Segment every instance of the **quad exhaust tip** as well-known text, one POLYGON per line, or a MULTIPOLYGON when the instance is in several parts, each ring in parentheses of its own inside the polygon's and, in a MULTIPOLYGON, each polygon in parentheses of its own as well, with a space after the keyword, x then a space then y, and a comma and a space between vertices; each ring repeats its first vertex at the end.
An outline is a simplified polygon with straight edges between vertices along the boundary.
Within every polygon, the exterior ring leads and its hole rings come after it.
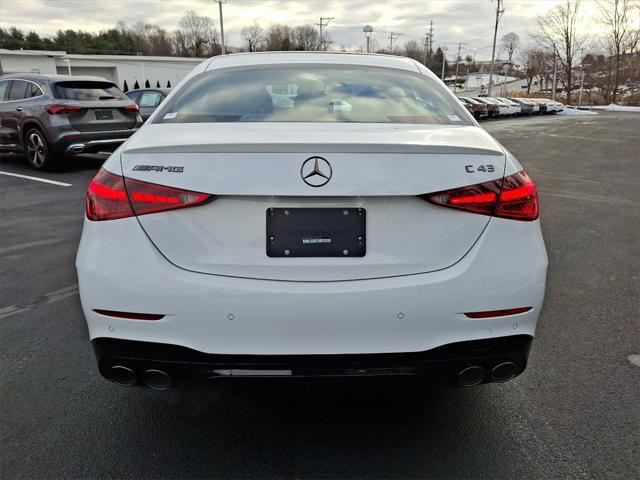
POLYGON ((109 371, 109 379, 118 384, 124 386, 131 386, 136 385, 137 377, 134 371, 127 367, 121 366, 113 366, 109 371))
POLYGON ((144 372, 143 379, 144 384, 148 387, 157 390, 164 390, 168 389, 171 385, 172 381, 170 376, 166 373, 162 371, 153 369, 149 369, 144 372))
POLYGON ((491 374, 493 381, 498 382, 505 382, 511 379, 515 376, 517 368, 515 362, 507 361, 509 362, 504 362, 497 365, 491 370, 491 374))
POLYGON ((466 367, 457 374, 457 379, 459 384, 466 387, 479 385, 484 380, 485 374, 485 369, 479 365, 474 366, 466 367))

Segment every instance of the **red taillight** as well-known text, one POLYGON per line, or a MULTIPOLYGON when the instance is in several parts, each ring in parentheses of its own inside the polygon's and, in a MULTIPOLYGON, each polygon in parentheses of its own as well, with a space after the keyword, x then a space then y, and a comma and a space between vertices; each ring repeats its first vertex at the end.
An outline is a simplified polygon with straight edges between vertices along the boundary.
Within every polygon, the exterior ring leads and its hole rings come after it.
POLYGON ((130 104, 132 105, 127 105, 124 107, 122 108, 126 111, 130 111, 139 112, 139 106, 136 104, 130 104))
POLYGON ((522 171, 502 179, 425 195, 420 197, 434 204, 486 215, 492 215, 503 218, 527 221, 535 220, 539 217, 537 189, 535 184, 526 172, 522 171))
POLYGON ((164 186, 123 177, 101 169, 89 185, 86 200, 86 214, 88 219, 95 221, 108 220, 152 213, 187 207, 202 203, 212 197, 211 195, 164 186))
POLYGON ((83 107, 76 105, 53 104, 46 106, 46 110, 48 113, 53 115, 71 113, 76 113, 85 109, 83 107))

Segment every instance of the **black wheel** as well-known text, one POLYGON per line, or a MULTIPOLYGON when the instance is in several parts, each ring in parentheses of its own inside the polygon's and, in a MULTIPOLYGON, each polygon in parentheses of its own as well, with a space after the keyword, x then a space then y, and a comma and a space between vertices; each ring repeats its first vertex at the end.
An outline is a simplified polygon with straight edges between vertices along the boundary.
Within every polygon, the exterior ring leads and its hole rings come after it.
POLYGON ((55 160, 53 154, 43 133, 38 128, 31 128, 26 132, 24 146, 25 154, 30 165, 37 170, 45 170, 51 168, 55 164, 55 160))

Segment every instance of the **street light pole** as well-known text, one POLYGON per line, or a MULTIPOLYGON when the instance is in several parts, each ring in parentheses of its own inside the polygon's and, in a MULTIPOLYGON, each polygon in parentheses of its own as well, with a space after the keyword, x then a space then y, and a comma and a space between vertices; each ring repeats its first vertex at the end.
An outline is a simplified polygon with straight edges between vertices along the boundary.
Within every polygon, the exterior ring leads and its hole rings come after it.
POLYGON ((225 55, 226 53, 225 41, 224 36, 223 15, 222 6, 222 0, 218 0, 219 8, 219 18, 220 22, 221 38, 221 51, 222 55, 225 55))
POLYGON ((442 53, 442 70, 441 79, 444 83, 444 81, 446 58, 445 54, 448 49, 446 46, 442 46, 440 49, 442 53))
POLYGON ((553 70, 552 91, 552 101, 555 101, 556 89, 557 66, 556 55, 556 47, 554 42, 553 47, 553 70))

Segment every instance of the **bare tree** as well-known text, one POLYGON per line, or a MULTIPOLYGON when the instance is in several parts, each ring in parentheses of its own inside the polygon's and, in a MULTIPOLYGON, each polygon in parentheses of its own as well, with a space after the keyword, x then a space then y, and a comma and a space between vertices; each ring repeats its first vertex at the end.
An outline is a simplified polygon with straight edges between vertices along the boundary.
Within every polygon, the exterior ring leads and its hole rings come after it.
POLYGON ((566 103, 571 103, 571 90, 573 86, 573 69, 577 55, 585 39, 578 34, 579 17, 581 0, 564 0, 564 3, 556 5, 549 10, 544 16, 538 16, 538 27, 539 31, 538 40, 550 51, 557 51, 563 74, 562 81, 566 89, 567 94, 566 103))
POLYGON ((241 33, 242 37, 248 42, 249 52, 257 51, 261 49, 264 39, 264 32, 257 22, 255 22, 250 26, 242 28, 241 33))
POLYGON ((169 36, 166 31, 157 26, 138 22, 128 31, 129 35, 134 41, 136 45, 136 49, 146 55, 152 55, 169 56, 173 54, 173 47, 169 36))
POLYGON ((638 6, 637 2, 630 0, 599 0, 598 5, 600 13, 599 22, 608 30, 608 42, 612 53, 615 59, 614 77, 612 87, 612 101, 615 102, 618 88, 620 84, 621 58, 627 48, 634 48, 637 41, 637 34, 632 28, 632 22, 631 15, 632 9, 638 6))
POLYGON ((516 51, 520 44, 520 38, 516 33, 512 32, 506 34, 501 38, 500 43, 500 47, 506 51, 508 55, 509 64, 512 62, 513 55, 515 51, 516 51))
POLYGON ((265 49, 269 51, 280 51, 293 50, 295 43, 293 36, 293 29, 288 26, 280 24, 272 24, 267 31, 265 37, 265 49))
POLYGON ((552 54, 543 49, 537 48, 528 48, 522 54, 522 59, 526 80, 527 78, 527 93, 531 93, 531 87, 535 79, 540 87, 549 80, 549 72, 552 68, 552 54))
POLYGON ((411 58, 420 62, 424 62, 424 49, 422 44, 415 40, 410 40, 405 42, 401 54, 407 57, 411 58))
POLYGON ((211 18, 197 15, 193 10, 188 10, 179 21, 180 30, 179 41, 191 55, 189 56, 200 57, 212 51, 212 46, 217 44, 217 32, 214 30, 211 18))
POLYGON ((295 50, 310 51, 322 50, 323 45, 318 32, 313 25, 308 24, 295 27, 293 32, 293 36, 295 44, 295 50))

